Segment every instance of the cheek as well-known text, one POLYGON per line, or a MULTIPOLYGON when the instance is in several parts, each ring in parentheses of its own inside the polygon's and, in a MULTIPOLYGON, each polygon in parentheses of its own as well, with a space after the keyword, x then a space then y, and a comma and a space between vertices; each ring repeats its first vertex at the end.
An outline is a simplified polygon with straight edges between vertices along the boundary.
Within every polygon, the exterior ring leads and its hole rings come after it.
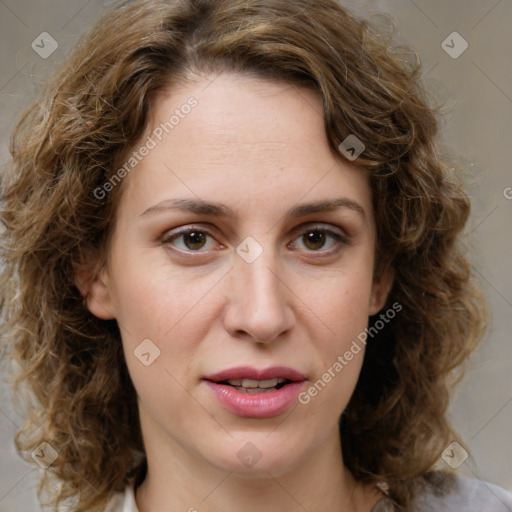
POLYGON ((300 296, 306 298, 305 303, 319 321, 327 336, 317 339, 329 339, 329 345, 333 345, 333 340, 337 340, 334 345, 342 344, 357 335, 366 328, 369 316, 369 310, 372 282, 372 274, 362 265, 327 273, 315 283, 305 283, 300 290, 300 296))
POLYGON ((346 406, 357 383, 363 362, 366 346, 362 334, 368 326, 370 296, 372 280, 371 259, 362 257, 357 264, 324 275, 317 285, 309 287, 308 296, 305 289, 301 293, 308 299, 308 305, 313 313, 307 312, 310 319, 309 324, 315 326, 310 332, 310 337, 315 346, 315 352, 318 357, 318 365, 314 381, 304 394, 302 403, 310 403, 313 408, 331 417, 332 421, 336 421, 339 415, 346 406))
POLYGON ((202 290, 202 281, 193 278, 186 269, 173 269, 160 258, 153 257, 152 250, 156 254, 156 249, 136 252, 132 255, 127 254, 118 256, 114 273, 114 283, 113 298, 118 321, 126 326, 126 330, 137 336, 160 337, 184 317, 193 305, 199 300, 202 290))
POLYGON ((117 260, 118 265, 115 278, 116 283, 114 297, 117 321, 120 326, 127 365, 132 381, 143 406, 151 417, 161 417, 164 423, 172 419, 172 411, 185 407, 191 397, 185 392, 190 376, 194 374, 191 368, 193 356, 202 337, 202 330, 208 322, 198 316, 205 311, 200 298, 206 293, 201 279, 192 280, 186 272, 170 272, 168 267, 153 264, 150 259, 124 257, 117 260))
POLYGON ((322 288, 321 292, 311 296, 311 309, 320 321, 315 330, 309 332, 315 346, 315 355, 319 358, 314 379, 299 397, 299 402, 309 407, 328 424, 337 422, 340 415, 346 407, 356 386, 364 359, 366 345, 362 336, 368 324, 368 309, 371 286, 371 279, 365 271, 358 273, 354 271, 349 274, 328 280, 328 284, 322 288))
POLYGON ((152 347, 151 343, 145 342, 151 351, 160 352, 153 366, 161 366, 185 376, 193 356, 198 346, 210 328, 215 311, 208 293, 212 291, 219 280, 219 274, 211 271, 198 272, 194 269, 172 268, 163 262, 139 255, 139 257, 118 257, 115 274, 114 305, 116 312, 116 318, 121 329, 123 343, 129 366, 135 372, 134 379, 140 371, 140 363, 134 356, 143 341, 150 340, 157 348, 152 347))

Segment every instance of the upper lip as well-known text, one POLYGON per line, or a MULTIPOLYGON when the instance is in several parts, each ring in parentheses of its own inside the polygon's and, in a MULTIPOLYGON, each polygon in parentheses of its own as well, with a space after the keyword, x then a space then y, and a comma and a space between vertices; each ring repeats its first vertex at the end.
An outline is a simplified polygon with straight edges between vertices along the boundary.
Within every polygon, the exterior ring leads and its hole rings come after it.
POLYGON ((248 379, 260 381, 276 378, 286 379, 292 381, 301 381, 306 380, 306 376, 299 371, 285 366, 274 366, 263 369, 259 369, 248 366, 239 366, 237 367, 229 368, 213 374, 208 375, 203 379, 215 382, 225 381, 231 379, 248 379))

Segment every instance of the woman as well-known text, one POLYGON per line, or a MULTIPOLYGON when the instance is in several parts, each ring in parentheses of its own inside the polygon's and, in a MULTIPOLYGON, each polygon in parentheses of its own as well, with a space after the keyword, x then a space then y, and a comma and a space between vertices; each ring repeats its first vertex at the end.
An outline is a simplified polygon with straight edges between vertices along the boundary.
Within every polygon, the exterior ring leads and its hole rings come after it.
POLYGON ((52 492, 52 478, 61 484, 50 505, 69 504, 76 511, 309 511, 458 510, 469 500, 475 511, 509 510, 512 499, 504 490, 432 468, 456 437, 445 416, 453 373, 468 357, 484 330, 481 298, 458 240, 469 213, 469 200, 436 147, 436 116, 419 82, 419 74, 387 51, 390 42, 333 0, 185 1, 144 0, 120 3, 100 19, 16 127, 11 145, 12 161, 2 183, 4 258, 2 310, 5 352, 20 364, 16 383, 28 382, 39 402, 15 436, 20 454, 46 468, 39 491, 52 492))

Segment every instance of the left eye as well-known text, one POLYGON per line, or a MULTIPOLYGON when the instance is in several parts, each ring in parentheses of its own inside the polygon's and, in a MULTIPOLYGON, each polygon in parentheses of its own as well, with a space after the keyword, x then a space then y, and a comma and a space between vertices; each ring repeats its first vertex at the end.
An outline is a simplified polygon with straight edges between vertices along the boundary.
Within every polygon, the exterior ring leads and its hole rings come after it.
POLYGON ((345 236, 327 229, 318 227, 312 227, 314 228, 309 228, 303 231, 297 239, 301 240, 307 248, 315 252, 324 247, 328 239, 330 238, 335 241, 330 247, 331 249, 338 244, 347 244, 347 240, 345 236))

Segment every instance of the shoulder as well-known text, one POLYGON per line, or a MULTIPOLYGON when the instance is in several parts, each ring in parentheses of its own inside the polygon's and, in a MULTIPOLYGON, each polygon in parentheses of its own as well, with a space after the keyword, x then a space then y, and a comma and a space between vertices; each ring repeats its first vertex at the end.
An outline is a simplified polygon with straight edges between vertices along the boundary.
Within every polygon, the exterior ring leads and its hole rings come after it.
POLYGON ((457 477, 453 482, 449 489, 445 492, 441 493, 433 486, 428 488, 417 498, 416 505, 413 512, 432 512, 442 510, 446 512, 465 512, 469 511, 488 512, 512 512, 512 494, 499 486, 475 479, 457 477))
POLYGON ((123 492, 115 493, 105 510, 105 512, 138 512, 135 499, 134 490, 134 483, 132 479, 123 492))

